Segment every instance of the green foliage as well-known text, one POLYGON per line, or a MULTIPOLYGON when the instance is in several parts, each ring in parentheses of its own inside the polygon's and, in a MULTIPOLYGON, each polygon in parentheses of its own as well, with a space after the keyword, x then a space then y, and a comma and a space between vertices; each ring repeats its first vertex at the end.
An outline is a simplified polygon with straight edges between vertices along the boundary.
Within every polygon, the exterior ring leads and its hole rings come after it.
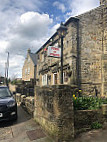
POLYGON ((107 99, 105 99, 94 97, 73 97, 74 110, 92 110, 101 108, 101 105, 105 103, 106 105, 107 103, 107 99))
POLYGON ((22 80, 18 80, 14 79, 16 80, 11 81, 11 84, 15 85, 23 83, 22 82, 22 80))
POLYGON ((102 124, 98 122, 93 122, 91 126, 91 129, 98 129, 102 128, 102 124))

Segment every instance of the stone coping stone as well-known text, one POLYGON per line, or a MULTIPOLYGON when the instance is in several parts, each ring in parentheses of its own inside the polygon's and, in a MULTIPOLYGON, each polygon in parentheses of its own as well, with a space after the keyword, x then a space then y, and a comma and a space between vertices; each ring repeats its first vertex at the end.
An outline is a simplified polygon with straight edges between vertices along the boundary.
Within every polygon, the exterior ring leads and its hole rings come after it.
POLYGON ((38 87, 43 88, 43 89, 48 88, 52 89, 50 88, 56 89, 54 88, 59 89, 74 89, 78 87, 76 85, 72 85, 71 87, 71 85, 61 84, 59 85, 52 85, 40 86, 35 86, 38 87))
POLYGON ((20 93, 16 93, 16 96, 21 96, 21 94, 20 93))
POLYGON ((21 95, 21 98, 26 98, 26 95, 21 95))

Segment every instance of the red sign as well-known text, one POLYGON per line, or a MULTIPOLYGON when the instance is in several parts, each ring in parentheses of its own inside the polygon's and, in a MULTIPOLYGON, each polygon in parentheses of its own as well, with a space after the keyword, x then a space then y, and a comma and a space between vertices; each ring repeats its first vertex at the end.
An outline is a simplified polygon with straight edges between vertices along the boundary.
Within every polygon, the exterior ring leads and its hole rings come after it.
POLYGON ((48 56, 53 57, 55 57, 60 58, 61 56, 61 49, 57 47, 51 46, 49 46, 48 49, 48 56))

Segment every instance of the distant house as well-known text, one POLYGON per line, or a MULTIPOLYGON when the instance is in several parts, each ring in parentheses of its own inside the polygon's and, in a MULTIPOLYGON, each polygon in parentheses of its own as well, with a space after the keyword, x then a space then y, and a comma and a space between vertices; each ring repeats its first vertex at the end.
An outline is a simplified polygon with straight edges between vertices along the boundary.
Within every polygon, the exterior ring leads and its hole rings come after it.
POLYGON ((37 66, 36 54, 35 53, 31 53, 31 51, 32 50, 28 49, 27 56, 24 63, 22 71, 22 80, 25 81, 30 81, 35 79, 36 77, 36 64, 37 66))

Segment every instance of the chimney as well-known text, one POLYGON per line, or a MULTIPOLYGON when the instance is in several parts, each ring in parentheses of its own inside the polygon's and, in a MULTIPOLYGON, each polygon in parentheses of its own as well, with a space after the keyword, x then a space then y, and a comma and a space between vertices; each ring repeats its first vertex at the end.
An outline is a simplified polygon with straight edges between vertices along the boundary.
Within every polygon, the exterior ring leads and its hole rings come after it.
POLYGON ((27 53, 31 53, 30 47, 27 51, 29 52, 27 53))

